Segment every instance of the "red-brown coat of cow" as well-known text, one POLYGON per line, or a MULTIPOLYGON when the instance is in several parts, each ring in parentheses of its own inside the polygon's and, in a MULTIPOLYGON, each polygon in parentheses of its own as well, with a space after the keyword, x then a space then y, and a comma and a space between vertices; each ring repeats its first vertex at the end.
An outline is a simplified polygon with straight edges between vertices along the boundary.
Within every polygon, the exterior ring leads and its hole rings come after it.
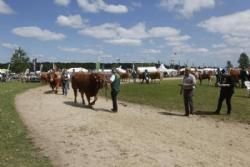
POLYGON ((75 104, 77 102, 76 97, 77 99, 77 89, 81 93, 82 101, 83 104, 85 104, 84 97, 84 93, 86 96, 88 101, 88 105, 90 106, 94 105, 97 99, 97 96, 99 89, 103 88, 106 83, 106 78, 104 74, 96 73, 90 73, 78 72, 73 75, 72 78, 71 83, 72 81, 72 88, 74 92, 75 99, 74 100, 75 104), (93 102, 90 102, 90 98, 93 97, 95 98, 93 102))

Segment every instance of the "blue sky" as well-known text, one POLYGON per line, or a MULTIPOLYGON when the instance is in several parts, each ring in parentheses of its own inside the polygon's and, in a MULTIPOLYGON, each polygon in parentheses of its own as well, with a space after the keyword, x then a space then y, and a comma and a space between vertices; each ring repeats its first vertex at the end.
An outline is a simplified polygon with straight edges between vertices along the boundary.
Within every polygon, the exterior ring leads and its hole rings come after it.
POLYGON ((190 65, 211 66, 225 66, 227 60, 230 60, 236 67, 240 53, 244 52, 250 54, 250 0, 242 0, 238 1, 234 0, 0 0, 0 63, 5 63, 9 61, 14 49, 20 46, 27 52, 30 58, 36 58, 40 61, 85 62, 94 62, 99 61, 107 63, 120 61, 121 62, 156 62, 160 61, 166 64, 171 62, 190 65))

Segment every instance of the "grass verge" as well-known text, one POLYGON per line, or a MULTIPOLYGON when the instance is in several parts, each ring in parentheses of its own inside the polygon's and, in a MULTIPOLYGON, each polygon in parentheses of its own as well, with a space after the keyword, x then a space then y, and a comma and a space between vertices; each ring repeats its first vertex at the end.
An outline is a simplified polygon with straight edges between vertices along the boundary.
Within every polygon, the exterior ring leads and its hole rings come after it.
POLYGON ((20 93, 28 89, 37 87, 41 84, 37 83, 28 83, 11 82, 7 83, 0 83, 0 166, 7 167, 50 167, 52 166, 47 158, 39 156, 38 152, 34 146, 31 139, 28 138, 27 131, 24 126, 19 116, 16 111, 15 106, 15 96, 20 93))
MULTIPOLYGON (((160 84, 156 83, 148 84, 138 84, 140 83, 132 84, 122 84, 120 93, 118 96, 119 100, 148 105, 156 107, 165 109, 169 111, 178 111, 184 113, 184 109, 183 98, 180 94, 180 88, 178 85, 182 80, 163 80, 160 84)), ((213 117, 218 118, 224 120, 236 121, 250 123, 250 98, 247 97, 246 89, 235 88, 235 93, 232 98, 232 113, 230 116, 226 115, 226 102, 224 101, 222 106, 221 115, 214 115, 213 113, 217 106, 217 102, 219 95, 219 88, 212 86, 208 86, 208 82, 204 81, 202 85, 198 84, 195 90, 194 97, 194 103, 196 114, 199 115, 213 117)))

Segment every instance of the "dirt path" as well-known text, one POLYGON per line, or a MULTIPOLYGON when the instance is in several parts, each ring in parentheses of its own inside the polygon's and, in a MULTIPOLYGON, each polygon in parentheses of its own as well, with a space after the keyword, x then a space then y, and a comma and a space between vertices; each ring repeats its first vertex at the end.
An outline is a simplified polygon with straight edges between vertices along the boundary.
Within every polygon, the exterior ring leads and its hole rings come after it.
POLYGON ((37 147, 39 147, 43 154, 51 159, 54 166, 59 167, 130 167, 227 167, 250 167, 250 125, 231 123, 226 123, 207 118, 203 118, 196 116, 189 118, 173 113, 169 113, 165 110, 157 109, 146 106, 125 103, 119 105, 120 109, 119 113, 112 113, 107 110, 111 108, 111 100, 107 101, 102 98, 98 99, 94 110, 83 108, 81 104, 74 105, 72 90, 67 97, 60 94, 58 95, 48 93, 48 86, 30 90, 16 97, 16 106, 37 147))

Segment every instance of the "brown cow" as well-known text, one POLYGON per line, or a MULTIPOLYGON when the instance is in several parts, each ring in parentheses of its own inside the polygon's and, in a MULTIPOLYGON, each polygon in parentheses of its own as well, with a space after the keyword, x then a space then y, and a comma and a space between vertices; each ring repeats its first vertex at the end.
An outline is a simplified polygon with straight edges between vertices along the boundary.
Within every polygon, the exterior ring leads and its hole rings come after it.
POLYGON ((58 72, 53 71, 48 73, 48 79, 50 84, 50 88, 51 87, 53 92, 57 93, 58 92, 58 88, 61 86, 61 74, 58 72))
POLYGON ((240 69, 230 69, 229 72, 230 76, 232 77, 236 87, 237 86, 239 85, 240 75, 240 69))
POLYGON ((74 94, 75 98, 74 101, 76 104, 77 100, 77 91, 78 89, 81 94, 82 100, 82 102, 85 106, 84 95, 84 94, 86 95, 88 102, 88 104, 90 107, 95 104, 96 100, 97 100, 97 96, 99 89, 104 88, 102 87, 107 86, 107 80, 105 74, 99 73, 92 73, 76 72, 72 78, 72 89, 74 90, 74 94), (94 98, 93 102, 89 102, 91 97, 95 97, 94 98))
POLYGON ((213 84, 212 83, 212 71, 209 71, 205 72, 199 72, 198 74, 198 78, 200 82, 200 86, 202 84, 202 80, 204 79, 208 79, 209 85, 213 84))
POLYGON ((157 78, 158 80, 159 78, 159 84, 162 79, 162 76, 160 72, 151 72, 153 73, 149 73, 149 74, 151 81, 151 82, 155 82, 157 78))
POLYGON ((127 72, 125 73, 119 73, 120 77, 123 82, 128 82, 126 81, 130 82, 130 80, 131 74, 127 72))
POLYGON ((43 83, 49 83, 49 79, 48 72, 41 72, 40 77, 40 81, 43 83))

